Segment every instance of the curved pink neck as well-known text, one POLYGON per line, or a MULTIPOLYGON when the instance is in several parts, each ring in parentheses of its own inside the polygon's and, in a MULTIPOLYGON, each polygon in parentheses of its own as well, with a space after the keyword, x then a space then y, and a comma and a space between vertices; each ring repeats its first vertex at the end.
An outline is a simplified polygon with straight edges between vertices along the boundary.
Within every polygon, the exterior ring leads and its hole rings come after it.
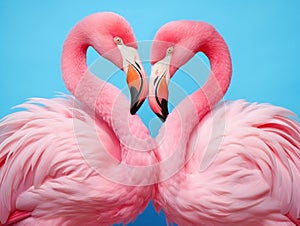
POLYGON ((202 119, 205 114, 211 110, 224 96, 229 86, 232 72, 232 67, 230 54, 227 46, 224 40, 213 27, 209 26, 205 31, 201 30, 200 32, 194 31, 196 35, 200 34, 197 40, 200 43, 194 52, 203 52, 208 57, 211 68, 211 72, 206 83, 198 90, 183 100, 174 110, 175 110, 174 114, 169 115, 166 122, 170 121, 170 123, 179 120, 183 123, 185 128, 193 129, 196 124, 202 119), (178 119, 170 119, 175 116, 178 119))
POLYGON ((74 96, 77 86, 84 75, 88 70, 86 63, 86 57, 87 49, 90 44, 87 37, 85 37, 84 33, 79 29, 76 26, 70 33, 67 38, 64 44, 63 49, 61 63, 62 75, 67 88, 74 96))
POLYGON ((196 112, 197 110, 198 120, 201 120, 203 116, 215 106, 224 96, 230 84, 232 72, 232 66, 230 54, 227 46, 224 40, 216 30, 212 30, 211 35, 207 39, 204 45, 200 46, 197 52, 202 52, 206 55, 210 62, 211 72, 206 83, 197 91, 190 96, 191 99, 195 106, 196 112))
MULTIPOLYGON (((148 131, 137 115, 130 115, 130 105, 129 101, 123 93, 115 86, 100 79, 90 72, 86 64, 86 55, 87 49, 90 45, 90 41, 87 32, 77 26, 70 33, 63 47, 62 61, 61 63, 63 78, 68 89, 77 99, 89 107, 95 114, 96 118, 101 117, 109 126, 114 132, 123 146, 130 150, 134 148, 146 151, 151 150, 154 146, 153 141, 149 135, 148 131)), ((138 156, 138 153, 133 152, 134 156, 138 156)))
MULTIPOLYGON (((165 123, 165 131, 160 133, 157 139, 161 143, 161 147, 164 151, 160 153, 160 158, 165 160, 165 171, 174 173, 183 166, 189 158, 191 153, 186 153, 188 141, 192 132, 195 127, 203 117, 206 114, 222 99, 226 92, 230 83, 232 71, 230 54, 227 45, 221 36, 212 28, 214 30, 206 32, 207 36, 204 41, 201 36, 198 39, 199 43, 202 43, 195 52, 203 52, 209 59, 211 67, 211 72, 209 77, 204 86, 183 100, 173 111, 168 117, 165 123), (165 142, 162 141, 165 139, 164 134, 167 134, 167 138, 165 142)), ((162 175, 163 178, 167 178, 170 174, 162 175)))
MULTIPOLYGON (((111 125, 111 115, 112 109, 118 96, 122 99, 120 90, 114 86, 100 79, 92 74, 88 69, 86 62, 86 58, 87 48, 91 45, 87 33, 77 26, 70 33, 65 42, 63 49, 61 66, 63 78, 67 88, 78 100, 85 104, 99 116, 103 118, 111 125)), ((123 101, 119 103, 127 103, 117 107, 125 108, 129 113, 129 105, 127 99, 125 97, 123 101)))

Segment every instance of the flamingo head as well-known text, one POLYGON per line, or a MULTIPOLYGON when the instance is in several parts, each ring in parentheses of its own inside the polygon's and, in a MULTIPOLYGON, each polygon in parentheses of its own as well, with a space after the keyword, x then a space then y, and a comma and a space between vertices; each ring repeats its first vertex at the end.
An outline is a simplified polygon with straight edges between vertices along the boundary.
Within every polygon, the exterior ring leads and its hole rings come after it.
POLYGON ((127 82, 131 97, 131 106, 130 110, 131 114, 135 114, 146 98, 148 93, 148 84, 147 77, 138 53, 136 40, 132 30, 128 22, 122 16, 109 12, 105 13, 99 13, 91 15, 87 23, 81 26, 89 26, 89 29, 84 30, 91 33, 85 36, 89 37, 91 45, 98 53, 115 64, 119 68, 124 71, 127 76, 127 82))
POLYGON ((149 91, 149 105, 156 115, 163 121, 165 121, 168 115, 168 87, 169 81, 178 69, 193 57, 199 50, 205 46, 206 38, 209 25, 203 22, 189 21, 173 21, 161 27, 155 36, 151 51, 151 62, 152 66, 150 78, 149 91))

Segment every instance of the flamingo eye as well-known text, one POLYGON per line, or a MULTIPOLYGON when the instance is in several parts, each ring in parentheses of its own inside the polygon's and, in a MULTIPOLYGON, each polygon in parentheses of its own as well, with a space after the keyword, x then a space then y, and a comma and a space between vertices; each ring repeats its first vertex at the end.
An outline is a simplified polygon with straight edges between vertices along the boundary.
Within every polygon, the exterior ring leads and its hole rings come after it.
POLYGON ((174 47, 172 46, 170 47, 168 47, 166 53, 167 51, 167 55, 170 54, 172 54, 174 50, 174 47))
POLYGON ((119 37, 114 37, 114 42, 118 45, 122 45, 123 43, 122 39, 119 37))

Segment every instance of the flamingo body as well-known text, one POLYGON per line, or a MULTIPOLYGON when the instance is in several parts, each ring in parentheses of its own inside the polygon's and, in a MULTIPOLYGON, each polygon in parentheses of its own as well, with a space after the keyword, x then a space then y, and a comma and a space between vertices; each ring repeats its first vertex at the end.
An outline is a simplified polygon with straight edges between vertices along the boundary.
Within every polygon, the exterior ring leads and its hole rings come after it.
MULTIPOLYGON (((24 215, 28 218, 16 225, 40 225, 44 223, 48 225, 110 225, 117 222, 128 222, 134 219, 146 206, 151 195, 151 187, 133 187, 115 183, 106 178, 89 165, 88 155, 83 155, 84 148, 89 150, 90 158, 96 159, 103 166, 110 164, 109 159, 104 153, 109 154, 117 161, 125 161, 118 144, 118 140, 111 130, 102 119, 94 118, 92 113, 88 108, 72 98, 43 99, 34 99, 20 106, 27 110, 11 114, 1 121, 0 132, 1 150, 0 159, 1 165, 0 172, 1 190, 0 194, 1 222, 5 223, 9 216, 16 210, 29 212, 31 216, 24 215), (103 146, 99 146, 95 136, 102 140, 103 146)), ((126 175, 130 177, 134 175, 126 175)))
POLYGON ((299 150, 300 142, 300 125, 291 119, 292 113, 282 108, 264 104, 250 104, 244 101, 235 101, 231 103, 221 103, 209 112, 194 129, 190 136, 186 152, 186 164, 175 176, 159 184, 155 198, 157 207, 162 207, 169 221, 182 225, 242 225, 278 225, 280 221, 284 225, 293 225, 292 221, 296 222, 300 215, 300 194, 298 188, 300 184, 300 154, 299 150))
POLYGON ((115 13, 95 13, 85 18, 72 29, 65 42, 62 57, 62 73, 66 86, 74 96, 52 99, 34 99, 22 105, 23 110, 9 115, 0 121, 0 223, 6 225, 110 225, 116 223, 127 223, 135 219, 143 210, 149 202, 153 189, 153 181, 156 175, 151 166, 156 160, 151 148, 151 138, 147 129, 138 116, 129 114, 136 112, 143 101, 147 86, 143 80, 145 74, 138 55, 136 42, 131 28, 125 19, 115 13), (123 93, 117 88, 94 76, 88 69, 86 62, 86 51, 89 46, 93 46, 99 54, 110 60, 127 74, 129 88, 137 91, 138 95, 133 96, 130 103, 123 93))
POLYGON ((154 202, 157 209, 161 208, 166 214, 168 221, 183 225, 260 225, 264 226, 275 225, 300 225, 300 194, 299 190, 300 182, 300 124, 294 119, 294 115, 286 109, 265 104, 251 104, 244 101, 225 102, 219 103, 225 94, 230 83, 232 71, 231 59, 227 45, 219 33, 210 24, 194 21, 174 21, 163 26, 156 34, 151 51, 151 61, 153 65, 151 71, 149 103, 153 111, 165 122, 156 139, 159 144, 157 153, 160 164, 160 178, 154 198, 154 202), (166 104, 168 93, 166 84, 178 69, 198 52, 203 52, 208 58, 210 62, 211 72, 207 82, 197 91, 187 97, 167 116, 166 104))

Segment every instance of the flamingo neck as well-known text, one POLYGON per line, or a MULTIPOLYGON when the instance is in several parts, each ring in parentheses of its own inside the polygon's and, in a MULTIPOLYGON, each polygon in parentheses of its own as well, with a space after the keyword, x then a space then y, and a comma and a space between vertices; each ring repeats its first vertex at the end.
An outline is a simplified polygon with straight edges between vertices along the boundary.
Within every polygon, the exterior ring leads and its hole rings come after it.
MULTIPOLYGON (((86 56, 87 48, 91 45, 88 37, 83 31, 75 27, 71 32, 67 39, 63 48, 62 61, 62 70, 63 78, 68 89, 78 100, 88 106, 92 111, 95 117, 103 119, 112 130, 119 140, 120 144, 123 161, 135 165, 143 164, 144 159, 140 157, 144 155, 143 151, 148 151, 152 150, 156 143, 151 138, 147 129, 137 115, 130 115, 130 105, 129 101, 118 88, 96 77, 93 73, 89 71, 86 62, 86 56)), ((148 155, 149 166, 152 161, 148 155)), ((132 170, 134 168, 130 167, 128 169, 132 170)))
POLYGON ((81 30, 75 27, 70 33, 65 42, 63 48, 61 66, 63 79, 68 90, 74 95, 76 90, 77 86, 84 75, 88 70, 86 62, 86 55, 89 44, 88 40, 85 36, 81 30))
POLYGON ((199 37, 198 40, 199 44, 195 52, 203 52, 207 57, 210 63, 211 71, 207 81, 200 89, 189 96, 182 101, 175 110, 177 113, 170 117, 167 121, 176 121, 181 120, 183 128, 189 128, 186 132, 188 135, 195 126, 196 126, 206 113, 210 111, 224 96, 229 86, 231 78, 232 70, 231 59, 230 55, 229 50, 224 40, 220 34, 215 30, 211 26, 211 30, 208 31, 206 37, 199 37), (171 119, 172 117, 176 117, 176 119, 171 119))
POLYGON ((160 133, 157 139, 161 143, 161 147, 164 151, 160 153, 160 157, 165 163, 165 175, 160 175, 165 179, 183 167, 190 157, 192 153, 186 153, 188 143, 193 130, 199 123, 202 118, 222 99, 226 92, 230 83, 232 70, 231 65, 231 60, 228 48, 222 37, 214 29, 207 38, 205 44, 200 46, 195 52, 203 52, 209 59, 211 67, 211 72, 207 81, 204 86, 183 100, 168 117, 164 125, 164 129, 160 133), (162 141, 167 138, 167 143, 162 141), (166 138, 164 134, 168 134, 166 138))
POLYGON ((230 54, 227 46, 224 40, 221 36, 217 31, 213 29, 208 34, 202 41, 199 37, 199 43, 203 43, 197 48, 195 52, 202 52, 206 55, 210 62, 211 72, 205 84, 197 91, 192 94, 182 101, 176 109, 177 113, 173 117, 181 117, 179 118, 170 120, 170 121, 179 120, 182 122, 182 125, 185 129, 187 134, 190 134, 191 130, 196 126, 206 113, 210 111, 224 96, 229 86, 231 78, 232 71, 232 67, 230 54))
MULTIPOLYGON (((91 46, 90 40, 86 32, 80 27, 75 27, 70 33, 65 42, 63 49, 61 66, 63 78, 67 88, 76 98, 93 110, 98 117, 102 117, 111 127, 111 112, 116 99, 120 92, 120 90, 95 76, 92 72, 90 72, 86 63, 86 55, 88 47, 91 46)), ((121 107, 125 107, 123 103, 121 107)))
POLYGON ((230 84, 232 72, 232 66, 231 59, 228 47, 224 40, 221 36, 217 31, 213 30, 210 36, 207 40, 205 44, 198 49, 197 52, 202 52, 206 55, 209 60, 211 68, 211 72, 206 83, 197 91, 190 96, 191 100, 194 104, 198 117, 199 122, 204 115, 212 109, 224 96, 230 84))

